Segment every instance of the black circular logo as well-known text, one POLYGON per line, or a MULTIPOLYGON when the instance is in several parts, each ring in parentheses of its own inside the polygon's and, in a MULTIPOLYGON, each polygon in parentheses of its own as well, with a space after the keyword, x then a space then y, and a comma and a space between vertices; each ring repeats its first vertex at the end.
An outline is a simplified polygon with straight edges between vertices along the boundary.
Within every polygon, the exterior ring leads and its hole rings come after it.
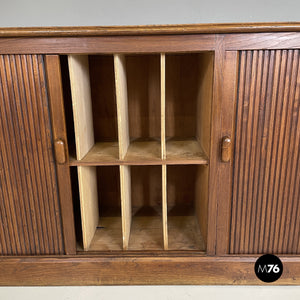
POLYGON ((255 271, 256 275, 261 281, 266 282, 273 282, 277 280, 281 277, 283 270, 283 265, 281 261, 277 256, 269 254, 266 254, 258 258, 255 264, 255 271))

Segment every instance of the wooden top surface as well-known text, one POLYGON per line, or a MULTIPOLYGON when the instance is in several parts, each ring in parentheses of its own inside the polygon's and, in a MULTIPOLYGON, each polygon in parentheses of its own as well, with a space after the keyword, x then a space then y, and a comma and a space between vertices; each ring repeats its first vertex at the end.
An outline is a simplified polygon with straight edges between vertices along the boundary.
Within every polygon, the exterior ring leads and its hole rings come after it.
POLYGON ((81 36, 98 36, 121 35, 143 35, 147 34, 151 35, 166 34, 188 34, 211 33, 246 33, 269 32, 284 32, 288 31, 291 32, 300 31, 300 22, 289 22, 287 23, 234 23, 212 24, 195 24, 173 25, 160 25, 126 26, 100 26, 96 27, 92 26, 82 27, 16 27, 0 28, 0 37, 53 37, 72 36, 76 37, 81 36))

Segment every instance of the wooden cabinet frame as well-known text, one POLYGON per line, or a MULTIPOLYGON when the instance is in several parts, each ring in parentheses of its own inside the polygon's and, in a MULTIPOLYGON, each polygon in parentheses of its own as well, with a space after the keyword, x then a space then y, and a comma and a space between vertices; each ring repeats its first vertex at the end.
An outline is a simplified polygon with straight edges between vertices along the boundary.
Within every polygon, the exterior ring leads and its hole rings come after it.
MULTIPOLYGON (((259 255, 228 255, 232 185, 233 151, 229 152, 229 162, 221 161, 221 143, 225 136, 234 144, 235 138, 235 114, 236 110, 238 59, 240 50, 253 50, 300 49, 300 26, 297 22, 286 24, 238 24, 126 27, 40 28, 19 29, 15 28, 0 29, 0 54, 43 54, 45 58, 45 66, 52 127, 53 143, 59 143, 63 147, 56 151, 56 168, 60 201, 65 254, 49 256, 0 256, 0 285, 84 285, 117 284, 261 284, 254 274, 254 263, 259 255), (210 168, 209 172, 207 238, 206 253, 179 251, 174 252, 154 251, 141 252, 137 251, 93 252, 76 252, 76 245, 70 175, 70 166, 67 139, 60 67, 59 55, 108 54, 116 54, 122 58, 122 54, 133 53, 182 53, 187 52, 213 51, 214 55, 213 91, 211 119, 211 144, 209 156, 210 168)), ((280 255, 284 266, 283 276, 274 284, 300 284, 300 255, 280 255)))

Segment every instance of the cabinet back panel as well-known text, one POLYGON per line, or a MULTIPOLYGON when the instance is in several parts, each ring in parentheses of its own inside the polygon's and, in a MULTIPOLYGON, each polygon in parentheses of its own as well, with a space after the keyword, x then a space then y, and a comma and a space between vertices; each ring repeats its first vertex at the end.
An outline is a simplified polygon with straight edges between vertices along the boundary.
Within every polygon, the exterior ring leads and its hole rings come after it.
POLYGON ((127 77, 128 99, 129 128, 130 138, 132 139, 141 138, 145 139, 152 138, 159 138, 161 133, 160 120, 161 116, 160 109, 160 55, 128 55, 126 58, 126 71, 127 77))
POLYGON ((139 216, 156 215, 161 215, 162 199, 162 172, 160 166, 131 166, 131 177, 132 205, 133 215, 136 214, 139 216))
POLYGON ((300 200, 299 190, 300 186, 300 160, 299 153, 300 131, 299 105, 300 101, 300 79, 299 50, 277 50, 261 51, 241 51, 239 55, 239 64, 235 145, 233 179, 232 212, 231 219, 230 254, 254 254, 258 253, 299 254, 300 210, 299 204, 300 200))
POLYGON ((121 210, 120 187, 120 179, 119 168, 116 166, 107 166, 103 167, 98 167, 97 170, 98 198, 99 196, 99 210, 100 218, 104 216, 107 217, 112 217, 121 216, 121 210))
POLYGON ((52 146, 52 139, 44 70, 44 61, 42 55, 1 55, 0 60, 0 163, 0 254, 8 255, 59 254, 64 254, 64 249, 60 207, 58 196, 56 174, 52 146))
POLYGON ((114 64, 113 60, 113 56, 99 55, 93 55, 89 57, 89 68, 91 84, 91 92, 93 112, 93 120, 95 140, 96 142, 111 141, 118 141, 117 122, 117 112, 115 94, 114 64))

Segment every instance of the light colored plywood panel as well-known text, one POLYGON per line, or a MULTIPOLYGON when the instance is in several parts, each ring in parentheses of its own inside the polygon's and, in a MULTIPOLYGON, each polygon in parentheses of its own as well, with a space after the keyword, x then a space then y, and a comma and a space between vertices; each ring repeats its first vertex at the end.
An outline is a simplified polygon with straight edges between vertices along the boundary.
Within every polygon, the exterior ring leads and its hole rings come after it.
POLYGON ((78 169, 78 176, 79 188, 80 200, 81 212, 82 226, 83 244, 84 250, 88 250, 95 233, 98 224, 99 218, 98 197, 97 186, 97 182, 96 167, 84 167, 80 166, 78 169))
POLYGON ((208 160, 206 155, 204 153, 199 143, 196 139, 183 139, 185 140, 168 139, 166 145, 166 151, 167 161, 175 161, 177 160, 195 163, 200 164, 208 164, 208 160))
POLYGON ((74 123, 76 146, 76 155, 78 160, 82 159, 88 152, 94 144, 94 133, 93 129, 92 106, 91 99, 90 80, 89 73, 88 56, 84 55, 69 55, 68 58, 70 78, 71 89, 73 110, 74 119, 74 123))
POLYGON ((127 81, 126 74, 126 65, 125 56, 116 54, 114 57, 115 79, 116 94, 117 106, 118 132, 119 144, 119 158, 124 160, 130 141, 129 132, 128 109, 127 81))
POLYGON ((166 123, 165 108, 166 96, 165 91, 166 93, 165 73, 165 54, 161 54, 161 64, 160 62, 161 70, 161 75, 160 73, 161 79, 161 157, 162 159, 166 159, 166 138, 165 121, 166 123))
POLYGON ((105 251, 118 250, 122 250, 122 222, 121 217, 101 217, 95 234, 88 251, 105 251))
POLYGON ((131 218, 132 220, 131 211, 131 177, 130 166, 122 166, 121 164, 120 169, 120 182, 121 200, 122 222, 123 247, 124 250, 128 250, 128 248, 131 226, 131 218))
POLYGON ((129 250, 163 250, 162 229, 162 218, 159 216, 134 216, 132 222, 132 226, 131 233, 130 237, 129 250))
POLYGON ((162 167, 162 214, 163 230, 163 234, 164 250, 168 250, 168 226, 167 207, 167 167, 168 166, 164 165, 162 167))
POLYGON ((205 244, 202 237, 197 220, 195 216, 169 216, 168 220, 169 242, 169 250, 205 250, 205 244))

